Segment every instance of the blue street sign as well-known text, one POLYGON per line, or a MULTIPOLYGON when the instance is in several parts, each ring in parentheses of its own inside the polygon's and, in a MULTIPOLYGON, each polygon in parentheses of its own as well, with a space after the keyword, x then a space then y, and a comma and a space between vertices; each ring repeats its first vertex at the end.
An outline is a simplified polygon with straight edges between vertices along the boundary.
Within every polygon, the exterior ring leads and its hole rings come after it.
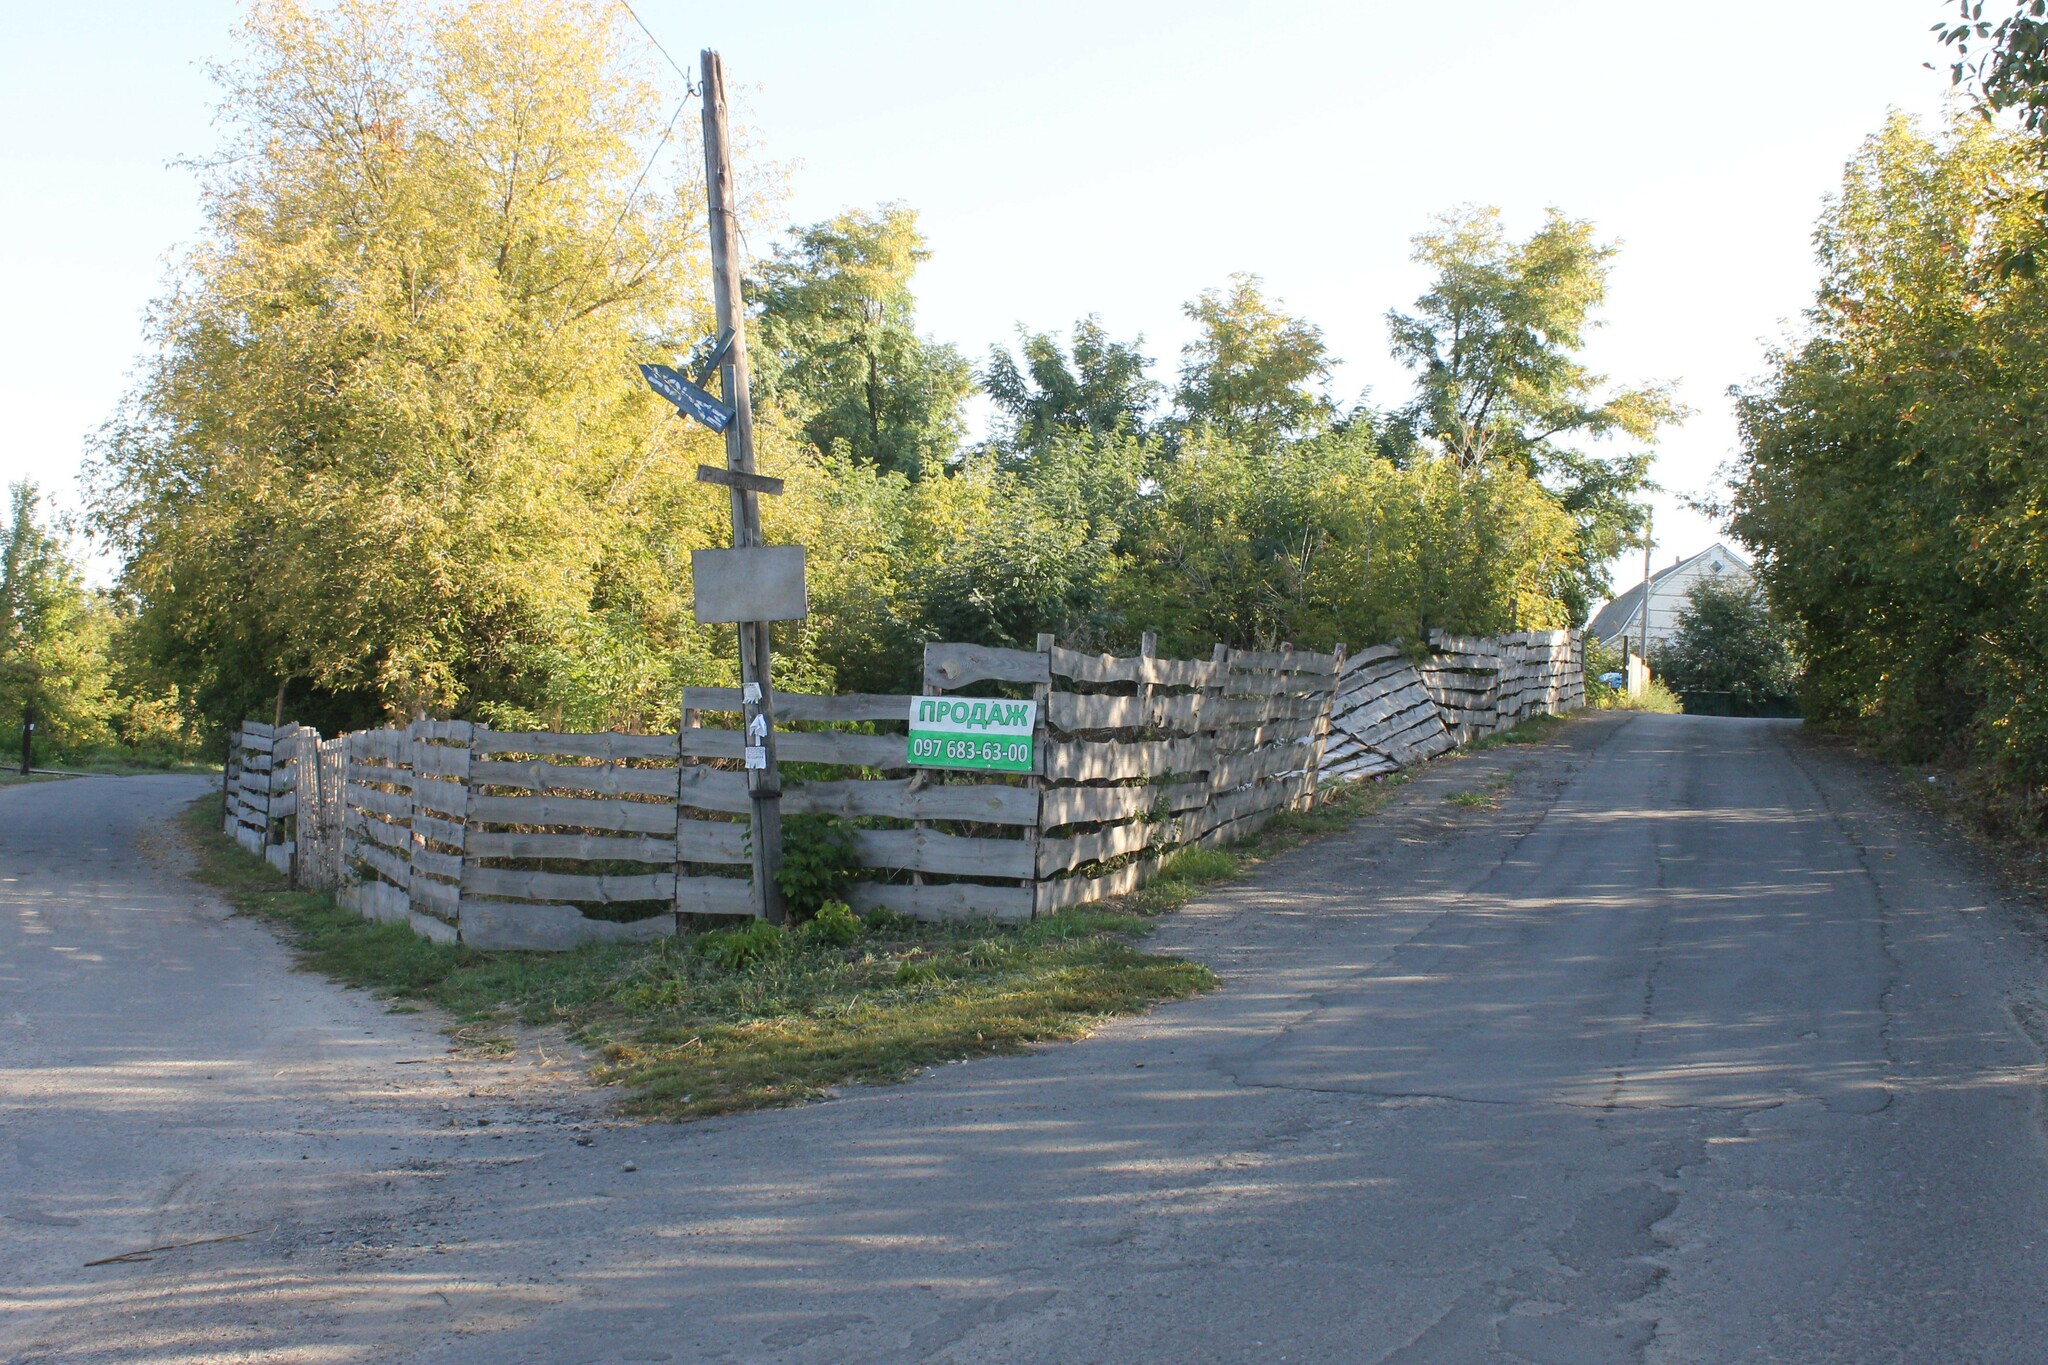
POLYGON ((723 432, 734 418, 735 412, 732 408, 695 385, 673 368, 656 364, 641 364, 639 368, 650 388, 672 403, 682 412, 694 418, 715 432, 723 432))

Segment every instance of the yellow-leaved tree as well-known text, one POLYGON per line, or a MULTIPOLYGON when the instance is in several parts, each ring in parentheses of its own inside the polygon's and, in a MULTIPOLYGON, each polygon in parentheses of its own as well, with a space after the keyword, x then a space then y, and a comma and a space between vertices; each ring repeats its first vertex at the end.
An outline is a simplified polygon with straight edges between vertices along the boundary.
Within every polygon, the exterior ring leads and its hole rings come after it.
MULTIPOLYGON (((731 643, 689 617, 688 549, 726 542, 724 493, 687 481, 696 462, 724 462, 716 437, 680 421, 639 383, 635 361, 676 357, 711 330, 697 133, 678 81, 659 86, 643 39, 618 5, 577 0, 348 0, 315 9, 287 0, 262 0, 248 11, 241 58, 216 70, 227 143, 199 167, 207 229, 150 315, 152 350, 120 412, 99 434, 90 505, 97 527, 125 556, 125 586, 141 604, 136 638, 158 664, 189 680, 215 720, 284 709, 331 726, 450 709, 510 723, 633 725, 672 711, 677 684, 726 677, 731 643)), ((776 514, 797 539, 822 516, 821 474, 769 426, 763 466, 800 464, 797 493, 776 514)), ((773 200, 766 184, 749 186, 754 205, 773 200)))

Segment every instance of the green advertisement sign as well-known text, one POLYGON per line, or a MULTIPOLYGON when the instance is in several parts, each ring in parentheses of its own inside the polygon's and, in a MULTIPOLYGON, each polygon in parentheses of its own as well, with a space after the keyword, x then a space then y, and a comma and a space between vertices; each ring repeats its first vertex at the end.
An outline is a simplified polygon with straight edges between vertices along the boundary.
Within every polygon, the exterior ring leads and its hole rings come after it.
POLYGON ((908 760, 911 766, 1026 773, 1034 769, 1035 701, 920 696, 912 698, 909 717, 908 760))

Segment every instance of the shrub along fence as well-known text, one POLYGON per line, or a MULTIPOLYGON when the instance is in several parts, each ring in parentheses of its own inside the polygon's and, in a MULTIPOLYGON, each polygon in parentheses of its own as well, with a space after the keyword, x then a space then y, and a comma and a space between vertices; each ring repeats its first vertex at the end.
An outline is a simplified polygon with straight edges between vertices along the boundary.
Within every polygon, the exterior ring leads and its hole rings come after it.
MULTIPOLYGON (((962 701, 1035 701, 1034 770, 1015 774, 910 767, 907 736, 910 695, 776 696, 783 813, 844 821, 861 868, 848 902, 928 919, 981 916, 1015 921, 1140 887, 1176 852, 1247 836, 1280 811, 1309 804, 1321 786, 1391 773, 1538 713, 1574 710, 1583 700, 1583 644, 1575 631, 1475 640, 1436 636, 1427 651, 1381 646, 1356 654, 1216 649, 1208 660, 1159 659, 1149 636, 1136 656, 1082 655, 1042 637, 1033 651, 934 643, 925 650, 925 693, 962 701)), ((747 916, 752 910, 739 690, 691 687, 674 734, 500 732, 464 721, 428 720, 324 740, 306 727, 243 725, 227 773, 226 829, 306 886, 329 888, 366 917, 408 924, 428 938, 499 948, 549 948, 674 934, 681 916, 747 916)))

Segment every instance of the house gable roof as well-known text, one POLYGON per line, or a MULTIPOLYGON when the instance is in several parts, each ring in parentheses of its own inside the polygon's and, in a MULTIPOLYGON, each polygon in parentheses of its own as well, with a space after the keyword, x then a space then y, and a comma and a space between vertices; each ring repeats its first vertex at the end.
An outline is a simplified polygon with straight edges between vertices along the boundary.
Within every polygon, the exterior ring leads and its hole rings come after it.
MULTIPOLYGON (((1644 595, 1644 584, 1638 583, 1611 600, 1596 613, 1586 627, 1587 635, 1604 642, 1619 634, 1635 615, 1644 595)), ((1652 574, 1650 581, 1652 587, 1700 560, 1717 552, 1747 574, 1752 569, 1748 561, 1721 542, 1717 542, 1694 555, 1676 562, 1652 574)))

